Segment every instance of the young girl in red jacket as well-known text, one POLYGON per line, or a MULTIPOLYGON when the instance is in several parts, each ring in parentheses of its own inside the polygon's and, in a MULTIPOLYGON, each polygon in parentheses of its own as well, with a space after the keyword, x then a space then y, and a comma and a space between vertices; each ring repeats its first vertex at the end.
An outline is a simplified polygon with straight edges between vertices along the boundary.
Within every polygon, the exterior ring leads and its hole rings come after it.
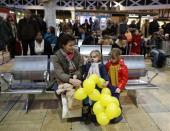
POLYGON ((110 78, 110 84, 107 86, 110 88, 112 95, 113 96, 119 99, 120 93, 120 92, 124 90, 128 80, 128 71, 127 67, 124 63, 124 61, 121 57, 120 54, 121 56, 121 51, 117 48, 113 48, 110 55, 111 55, 110 59, 106 64, 105 66, 110 78))

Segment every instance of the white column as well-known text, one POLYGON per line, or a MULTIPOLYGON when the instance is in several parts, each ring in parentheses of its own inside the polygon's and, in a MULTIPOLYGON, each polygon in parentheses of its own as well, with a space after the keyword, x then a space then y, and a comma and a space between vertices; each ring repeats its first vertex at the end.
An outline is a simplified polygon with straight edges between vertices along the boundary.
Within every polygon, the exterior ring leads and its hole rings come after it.
POLYGON ((45 12, 45 20, 47 23, 48 28, 50 26, 56 27, 56 0, 50 0, 50 1, 44 4, 45 12))
POLYGON ((75 20, 75 10, 71 10, 71 19, 74 20, 75 20))

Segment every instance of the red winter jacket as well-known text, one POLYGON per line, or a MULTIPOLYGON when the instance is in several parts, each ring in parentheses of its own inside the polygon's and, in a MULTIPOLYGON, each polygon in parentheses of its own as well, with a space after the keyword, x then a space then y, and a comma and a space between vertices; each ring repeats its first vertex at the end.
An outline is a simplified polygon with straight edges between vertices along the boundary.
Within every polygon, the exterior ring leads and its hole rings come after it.
POLYGON ((118 84, 117 89, 118 87, 121 91, 124 90, 128 80, 128 71, 127 67, 124 63, 124 61, 125 60, 121 59, 116 63, 113 63, 110 61, 106 63, 105 68, 106 66, 106 71, 109 72, 109 69, 112 64, 113 66, 119 64, 120 66, 118 73, 118 84))
POLYGON ((132 41, 133 42, 130 54, 140 54, 141 50, 141 36, 139 35, 134 35, 132 41), (133 44, 135 43, 138 45, 133 44))

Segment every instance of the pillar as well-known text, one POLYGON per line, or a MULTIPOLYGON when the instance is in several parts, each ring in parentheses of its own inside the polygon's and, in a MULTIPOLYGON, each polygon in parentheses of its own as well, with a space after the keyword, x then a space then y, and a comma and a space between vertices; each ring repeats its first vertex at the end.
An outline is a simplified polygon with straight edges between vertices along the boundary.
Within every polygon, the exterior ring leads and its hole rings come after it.
POLYGON ((75 20, 75 10, 71 10, 71 19, 74 20, 75 20))
POLYGON ((45 20, 47 24, 48 28, 50 26, 56 27, 56 0, 49 0, 48 2, 44 3, 45 15, 45 20))

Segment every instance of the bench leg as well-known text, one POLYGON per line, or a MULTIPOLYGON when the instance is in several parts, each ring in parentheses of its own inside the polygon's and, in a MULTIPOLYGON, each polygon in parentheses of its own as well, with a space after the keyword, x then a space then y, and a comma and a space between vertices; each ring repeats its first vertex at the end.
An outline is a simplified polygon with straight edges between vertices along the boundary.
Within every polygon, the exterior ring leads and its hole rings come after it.
POLYGON ((138 106, 138 102, 137 95, 137 91, 135 90, 128 90, 127 93, 129 97, 130 97, 132 101, 136 106, 137 108, 138 106))
POLYGON ((28 110, 32 103, 35 97, 35 95, 33 94, 27 94, 26 103, 25 104, 25 108, 26 114, 28 111, 28 110))

